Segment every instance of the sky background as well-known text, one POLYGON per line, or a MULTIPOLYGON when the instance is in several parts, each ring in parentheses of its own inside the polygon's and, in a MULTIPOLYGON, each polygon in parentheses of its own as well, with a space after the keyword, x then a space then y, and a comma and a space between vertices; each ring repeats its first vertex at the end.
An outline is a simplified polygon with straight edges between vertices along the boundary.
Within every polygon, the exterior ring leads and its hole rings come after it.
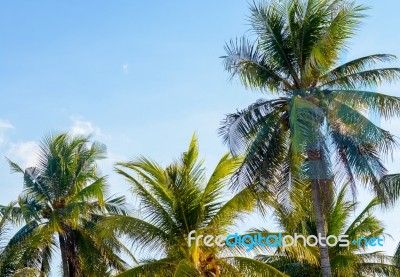
MULTIPOLYGON (((69 1, 0 1, 0 203, 5 204, 17 198, 22 188, 21 176, 11 174, 4 155, 26 167, 34 163, 37 144, 44 135, 57 131, 69 131, 75 134, 93 134, 95 139, 107 144, 109 158, 101 163, 102 172, 109 175, 110 186, 113 193, 129 194, 126 182, 112 171, 114 161, 125 161, 141 155, 146 155, 166 165, 186 149, 193 132, 197 132, 202 157, 206 158, 206 164, 210 170, 227 150, 217 132, 220 122, 226 114, 245 107, 259 98, 266 97, 257 92, 245 90, 237 80, 231 81, 218 56, 224 55, 224 43, 235 37, 244 35, 249 28, 246 21, 248 13, 248 2, 227 0, 183 1, 106 1, 102 0, 69 1)), ((343 61, 373 53, 390 53, 400 56, 399 15, 400 1, 381 0, 377 1, 358 1, 371 7, 361 29, 351 42, 348 53, 344 55, 343 61)), ((393 238, 387 240, 384 249, 392 254, 400 238, 399 203, 394 210, 384 213, 377 211, 393 238)), ((395 119, 389 122, 382 122, 382 126, 400 137, 400 119, 395 119)), ((400 96, 399 84, 378 88, 379 92, 400 96)), ((400 172, 398 161, 400 154, 394 153, 394 162, 388 161, 387 166, 391 172, 400 172)), ((371 198, 367 192, 361 190, 358 198, 364 206, 371 198)), ((272 221, 265 221, 264 227, 270 228, 272 221)), ((400 66, 398 61, 391 66, 400 66)))

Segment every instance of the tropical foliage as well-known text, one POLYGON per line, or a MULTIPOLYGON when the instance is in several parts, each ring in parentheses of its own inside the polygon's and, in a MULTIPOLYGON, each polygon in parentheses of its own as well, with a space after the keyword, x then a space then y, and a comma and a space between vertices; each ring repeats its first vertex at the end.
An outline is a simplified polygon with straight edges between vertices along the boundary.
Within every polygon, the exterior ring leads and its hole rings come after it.
MULTIPOLYGON (((39 270, 45 276, 50 272, 50 264, 53 257, 55 248, 59 247, 62 259, 62 276, 108 276, 112 270, 125 270, 125 263, 117 254, 125 248, 116 238, 109 238, 105 240, 94 233, 94 226, 107 212, 125 214, 123 207, 124 197, 106 199, 107 184, 104 176, 99 176, 96 161, 105 157, 105 146, 96 142, 89 145, 88 137, 72 137, 67 134, 46 137, 41 145, 37 158, 37 165, 24 170, 16 164, 10 161, 10 165, 13 171, 23 174, 24 190, 18 200, 5 207, 1 207, 3 218, 8 217, 12 222, 24 224, 14 237, 9 244, 18 244, 20 240, 32 240, 35 235, 41 244, 34 250, 23 253, 25 262, 30 266, 39 270)), ((1 275, 7 277, 7 271, 1 275)))
MULTIPOLYGON (((396 146, 395 137, 374 123, 365 114, 373 111, 386 119, 400 114, 400 98, 367 90, 383 83, 399 80, 400 68, 378 67, 379 63, 391 62, 396 57, 386 54, 373 54, 340 64, 340 56, 347 48, 347 43, 359 26, 365 7, 357 5, 354 1, 340 0, 325 0, 313 1, 288 0, 264 2, 251 5, 250 23, 256 39, 253 43, 244 38, 226 45, 225 67, 233 77, 238 77, 246 87, 279 96, 271 100, 260 100, 243 110, 227 116, 219 132, 233 154, 245 154, 244 161, 236 175, 234 185, 239 188, 257 185, 256 189, 268 191, 271 184, 279 184, 281 197, 285 197, 293 184, 311 185, 317 229, 325 237, 327 225, 324 217, 330 204, 327 200, 332 193, 334 180, 349 180, 355 196, 357 184, 364 185, 374 192, 383 204, 390 205, 397 197, 399 189, 379 181, 387 172, 382 160, 385 155, 392 153, 396 146)), ((321 260, 323 276, 331 276, 328 248, 320 245, 321 260)))
MULTIPOLYGON (((369 247, 362 241, 355 243, 351 242, 360 238, 385 237, 383 223, 373 214, 374 210, 380 203, 378 198, 373 199, 354 218, 354 212, 357 208, 358 204, 352 201, 346 200, 348 185, 344 185, 335 196, 326 217, 327 221, 327 234, 336 236, 347 235, 350 242, 349 247, 342 247, 338 244, 329 248, 330 261, 333 275, 339 277, 344 276, 348 277, 355 276, 400 276, 400 268, 394 257, 388 256, 380 251, 374 251, 373 247, 369 247)), ((271 202, 274 207, 274 216, 283 233, 292 234, 299 234, 306 237, 311 235, 318 236, 312 211, 313 207, 311 201, 310 192, 303 189, 296 189, 290 193, 290 201, 284 202, 272 196, 273 200, 271 202)), ((305 246, 300 238, 298 245, 284 248, 280 247, 272 249, 271 255, 259 255, 257 258, 283 271, 293 277, 307 276, 312 277, 322 275, 319 260, 319 252, 317 247, 305 246)), ((266 233, 266 230, 257 230, 266 233)))
POLYGON ((35 258, 32 257, 32 254, 37 252, 37 248, 41 247, 43 243, 47 241, 48 237, 41 235, 37 235, 26 236, 20 232, 11 237, 9 237, 12 230, 12 225, 10 221, 11 213, 13 209, 12 205, 7 207, 3 207, 0 222, 0 243, 1 247, 0 258, 0 272, 1 276, 36 276, 39 271, 35 269, 35 258))
MULTIPOLYGON (((59 272, 64 277, 126 276, 135 277, 243 277, 306 276, 311 277, 400 276, 400 244, 392 257, 361 244, 344 247, 326 245, 265 248, 257 247, 248 253, 245 246, 229 247, 225 241, 210 241, 207 237, 216 239, 243 229, 248 215, 255 212, 264 214, 266 206, 271 209, 280 229, 286 234, 317 235, 347 235, 351 238, 385 236, 383 224, 373 213, 376 207, 393 207, 400 195, 400 174, 388 174, 382 160, 397 148, 396 138, 369 118, 368 114, 376 114, 385 119, 400 115, 400 98, 372 91, 374 87, 400 79, 400 69, 385 66, 396 58, 389 54, 374 54, 340 64, 342 53, 348 50, 348 41, 357 31, 366 8, 351 0, 273 0, 251 4, 249 21, 255 39, 240 38, 227 43, 222 61, 232 78, 238 77, 246 88, 255 89, 271 96, 232 114, 227 115, 219 131, 231 152, 223 156, 209 176, 199 155, 197 139, 193 136, 188 148, 179 158, 165 167, 147 157, 140 157, 128 162, 116 162, 115 171, 127 180, 137 201, 135 208, 127 208, 125 197, 109 196, 107 178, 100 173, 97 162, 107 157, 105 146, 85 136, 75 136, 65 133, 44 137, 34 165, 25 169, 8 159, 12 172, 22 174, 23 190, 15 201, 0 207, 0 276, 10 277, 25 276, 45 277, 55 272, 53 265, 59 254, 61 262, 59 272), (351 215, 359 208, 356 199, 358 186, 364 186, 374 193, 374 198, 355 218, 351 215), (129 257, 135 264, 126 262, 129 257)), ((249 233, 258 232, 272 234, 270 230, 251 229, 249 233)))
POLYGON ((202 162, 198 160, 198 148, 195 135, 191 141, 188 149, 179 159, 165 168, 150 159, 143 157, 127 163, 119 163, 116 170, 129 181, 135 194, 140 200, 140 211, 143 217, 135 217, 122 215, 105 219, 100 226, 103 226, 101 234, 105 236, 125 235, 136 245, 159 258, 142 261, 139 265, 117 276, 153 276, 158 277, 177 276, 222 276, 285 276, 279 271, 268 265, 244 256, 237 256, 239 250, 234 248, 213 246, 208 248, 200 240, 198 245, 193 241, 189 247, 188 242, 189 233, 195 230, 196 236, 203 235, 227 235, 242 216, 254 210, 256 201, 246 188, 229 199, 226 193, 227 180, 239 165, 240 160, 227 154, 222 157, 209 179, 206 179, 205 172, 202 162), (129 174, 127 170, 133 171, 135 176, 129 174))

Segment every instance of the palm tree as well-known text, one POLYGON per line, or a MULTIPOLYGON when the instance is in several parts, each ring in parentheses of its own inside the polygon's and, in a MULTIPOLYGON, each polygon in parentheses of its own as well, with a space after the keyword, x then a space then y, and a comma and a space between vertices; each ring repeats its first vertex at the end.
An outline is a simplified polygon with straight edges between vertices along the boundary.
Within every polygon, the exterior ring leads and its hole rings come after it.
POLYGON ((95 224, 104 217, 107 212, 111 213, 124 214, 123 206, 124 202, 124 197, 111 198, 105 199, 107 185, 105 177, 99 175, 96 161, 105 157, 105 146, 98 143, 89 144, 89 137, 72 137, 65 133, 58 135, 46 137, 40 146, 36 165, 25 170, 9 160, 13 172, 23 173, 24 183, 24 190, 16 202, 1 208, 2 213, 8 211, 8 218, 15 223, 22 223, 26 224, 16 234, 29 239, 36 234, 44 236, 49 239, 30 255, 35 258, 42 276, 47 276, 57 241, 61 253, 63 277, 82 276, 108 276, 113 269, 118 270, 125 270, 125 263, 116 253, 124 250, 123 245, 114 238, 103 239, 95 233, 95 224))
MULTIPOLYGON (((392 61, 395 56, 383 54, 370 55, 339 65, 340 54, 347 48, 347 42, 359 25, 365 7, 356 5, 354 1, 340 0, 286 0, 252 5, 249 20, 257 40, 253 43, 244 38, 226 45, 225 67, 233 76, 239 76, 243 84, 247 87, 278 95, 276 99, 260 100, 241 111, 227 115, 219 131, 233 154, 245 154, 243 163, 235 176, 234 185, 240 188, 248 186, 266 191, 271 183, 280 183, 282 198, 292 184, 299 183, 312 187, 312 196, 318 233, 326 238, 326 226, 324 215, 330 204, 325 201, 332 192, 334 178, 350 180, 354 195, 359 180, 369 188, 387 205, 394 199, 391 187, 384 187, 378 180, 387 172, 382 162, 382 156, 391 152, 396 145, 394 137, 368 119, 364 112, 372 111, 387 119, 400 113, 400 98, 368 91, 368 88, 399 79, 400 68, 376 68, 378 63, 392 61)), ((320 245, 322 276, 331 276, 328 247, 320 245)))
MULTIPOLYGON (((383 224, 377 217, 373 215, 373 211, 380 203, 378 198, 371 200, 367 206, 351 221, 351 217, 359 204, 346 200, 346 193, 349 185, 344 185, 334 198, 327 214, 327 235, 333 235, 337 237, 341 235, 347 235, 350 242, 349 247, 334 246, 329 249, 330 261, 333 275, 337 277, 368 276, 400 276, 400 269, 393 257, 386 255, 380 251, 369 252, 369 246, 362 240, 353 244, 352 239, 379 237, 385 236, 383 224)), ((274 215, 280 228, 287 234, 300 234, 304 236, 317 235, 315 220, 312 214, 312 205, 310 191, 304 191, 304 187, 291 191, 291 202, 282 203, 276 198, 272 202, 274 206, 274 215)), ((319 262, 319 252, 316 247, 304 246, 301 238, 296 246, 275 248, 272 255, 259 255, 258 259, 267 263, 294 277, 299 277, 303 276, 316 277, 321 275, 321 268, 319 262)))
POLYGON ((0 275, 5 277, 28 276, 36 276, 39 271, 36 268, 37 266, 34 253, 37 252, 37 249, 47 242, 48 238, 42 234, 37 234, 30 236, 25 236, 25 234, 20 232, 16 233, 13 237, 9 238, 9 236, 12 231, 12 223, 9 218, 13 208, 12 204, 7 207, 4 207, 1 212, 0 229, 0 275))
POLYGON ((245 256, 234 255, 242 251, 238 248, 228 248, 225 244, 221 247, 213 246, 208 247, 201 241, 197 244, 193 241, 189 247, 188 239, 195 232, 196 237, 203 235, 211 235, 215 237, 219 235, 227 235, 236 222, 246 214, 252 211, 255 205, 255 200, 246 188, 229 199, 225 188, 229 177, 237 167, 240 161, 227 154, 221 158, 210 178, 206 180, 205 172, 202 162, 198 162, 198 149, 196 137, 193 136, 188 149, 180 158, 164 169, 161 165, 149 159, 142 157, 127 163, 118 163, 117 172, 126 178, 132 186, 134 193, 140 201, 140 212, 142 216, 126 216, 122 215, 111 218, 106 218, 100 225, 100 233, 105 237, 119 235, 125 236, 141 250, 153 255, 151 259, 146 259, 136 266, 117 276, 145 276, 164 277, 227 276, 286 276, 279 271, 268 265, 245 256), (130 174, 125 170, 132 170, 136 176, 130 174))

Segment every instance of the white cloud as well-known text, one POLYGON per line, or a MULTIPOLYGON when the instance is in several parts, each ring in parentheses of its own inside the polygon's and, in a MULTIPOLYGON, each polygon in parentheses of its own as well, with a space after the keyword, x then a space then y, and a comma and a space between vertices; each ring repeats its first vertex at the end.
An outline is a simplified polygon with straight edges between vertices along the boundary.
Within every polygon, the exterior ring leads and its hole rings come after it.
MULTIPOLYGON (((35 141, 24 141, 22 142, 12 143, 8 143, 8 149, 6 155, 9 159, 19 164, 22 168, 26 168, 35 165, 37 161, 37 154, 39 150, 39 143, 35 141)), ((86 135, 103 136, 101 132, 100 128, 96 127, 92 122, 85 120, 77 116, 71 116, 72 124, 69 131, 71 135, 86 135)), ((9 123, 0 121, 0 132, 1 130, 1 126, 10 126, 6 128, 12 128, 9 123)))
POLYGON ((3 129, 13 129, 14 127, 9 121, 0 119, 0 128, 3 129))
POLYGON ((124 63, 122 67, 123 71, 124 74, 128 74, 129 72, 129 64, 128 63, 124 63))
POLYGON ((101 131, 99 127, 94 126, 92 122, 83 120, 81 118, 72 116, 71 119, 73 123, 70 129, 70 133, 75 136, 78 135, 90 135, 90 134, 99 136, 100 134, 101 136, 101 131))
POLYGON ((39 147, 38 142, 34 141, 28 141, 26 142, 14 143, 10 145, 10 147, 6 154, 7 157, 14 162, 15 162, 20 165, 23 169, 35 165, 37 161, 37 154, 39 150, 39 147))
POLYGON ((5 133, 10 129, 14 129, 14 127, 9 121, 0 119, 0 145, 4 143, 5 141, 5 133))

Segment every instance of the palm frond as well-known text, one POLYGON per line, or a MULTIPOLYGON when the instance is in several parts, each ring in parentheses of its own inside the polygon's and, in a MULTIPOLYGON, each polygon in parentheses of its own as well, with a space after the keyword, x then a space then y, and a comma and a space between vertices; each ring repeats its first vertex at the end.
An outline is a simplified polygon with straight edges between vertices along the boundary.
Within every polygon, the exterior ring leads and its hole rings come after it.
POLYGON ((191 262, 185 260, 181 260, 177 266, 174 273, 173 277, 200 277, 201 275, 201 274, 194 266, 191 262))
POLYGON ((271 57, 268 61, 271 65, 279 69, 283 73, 285 77, 291 79, 295 88, 300 88, 300 78, 296 66, 294 53, 290 35, 286 28, 286 21, 287 15, 286 11, 282 8, 278 2, 273 2, 270 4, 263 3, 250 5, 250 10, 251 14, 249 20, 252 28, 259 38, 258 44, 263 53, 267 57, 271 57))
POLYGON ((339 101, 348 106, 353 107, 357 109, 363 109, 375 112, 387 119, 394 117, 399 115, 400 105, 400 98, 375 92, 355 90, 336 90, 332 91, 333 98, 337 101, 339 101))
POLYGON ((379 69, 372 69, 358 72, 342 76, 340 76, 335 79, 322 83, 319 87, 325 88, 334 89, 338 88, 356 90, 361 88, 372 87, 376 87, 384 83, 392 83, 400 79, 400 68, 381 68, 379 69))
POLYGON ((231 40, 230 43, 225 45, 225 51, 228 56, 223 56, 225 69, 231 73, 231 78, 238 76, 244 86, 252 88, 263 88, 268 89, 272 92, 279 92, 284 90, 288 90, 293 86, 285 77, 281 75, 282 73, 271 67, 269 61, 264 59, 261 55, 257 46, 244 38, 234 41, 231 40))
POLYGON ((150 262, 140 265, 131 269, 129 269, 122 273, 117 275, 116 277, 146 277, 150 275, 156 277, 173 277, 173 273, 175 268, 176 268, 176 264, 174 262, 167 258, 159 260, 150 262))
POLYGON ((220 208, 211 221, 207 224, 207 229, 214 230, 218 230, 218 232, 222 232, 226 230, 225 228, 230 226, 236 221, 244 215, 249 213, 253 211, 257 203, 251 190, 245 188, 234 196, 229 200, 220 208))
POLYGON ((224 260, 235 267, 240 272, 245 276, 264 277, 281 277, 288 276, 275 268, 267 264, 253 259, 242 257, 229 257, 221 259, 224 260))
POLYGON ((107 237, 115 236, 114 234, 127 236, 133 244, 137 245, 150 251, 162 251, 169 240, 169 234, 165 232, 159 228, 147 222, 140 219, 128 216, 120 215, 114 215, 103 219, 99 225, 98 228, 102 236, 107 237), (136 230, 133 233, 132 230, 136 230))
POLYGON ((346 75, 353 74, 362 71, 366 70, 374 66, 380 62, 390 62, 395 60, 396 56, 388 54, 373 54, 352 60, 341 65, 331 70, 321 77, 321 80, 328 82, 346 75))
POLYGON ((393 206, 397 201, 399 199, 400 193, 400 174, 389 174, 391 175, 386 175, 382 177, 379 181, 379 187, 382 188, 382 193, 385 197, 384 198, 383 204, 387 207, 393 206))

